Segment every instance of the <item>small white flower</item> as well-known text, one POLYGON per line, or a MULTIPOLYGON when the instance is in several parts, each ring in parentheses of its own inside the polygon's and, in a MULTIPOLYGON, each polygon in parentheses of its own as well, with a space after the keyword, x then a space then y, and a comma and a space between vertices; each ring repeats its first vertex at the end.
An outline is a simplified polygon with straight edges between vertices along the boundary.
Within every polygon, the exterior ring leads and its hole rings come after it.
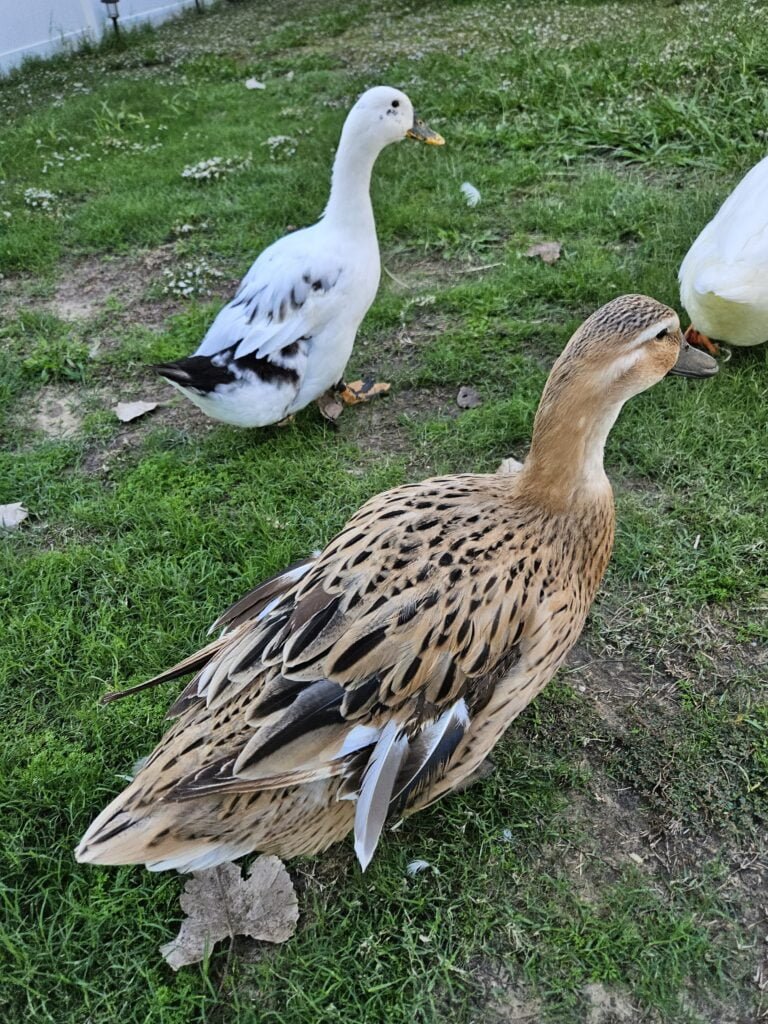
POLYGON ((163 270, 164 284, 163 293, 176 298, 186 298, 210 294, 210 286, 215 280, 224 276, 222 272, 211 266, 206 259, 202 258, 196 262, 188 261, 174 270, 167 268, 163 270))
POLYGON ((284 158, 292 157, 296 152, 297 142, 295 138, 285 135, 276 135, 268 138, 263 144, 269 148, 270 152, 270 159, 274 160, 284 158))
POLYGON ((251 160, 250 156, 243 158, 224 158, 216 156, 185 167, 181 173, 183 178, 199 181, 216 180, 226 175, 250 168, 251 160))
POLYGON ((34 209, 40 209, 46 211, 54 210, 58 201, 58 196, 54 193, 50 191, 42 189, 29 188, 24 191, 24 201, 27 206, 34 209))

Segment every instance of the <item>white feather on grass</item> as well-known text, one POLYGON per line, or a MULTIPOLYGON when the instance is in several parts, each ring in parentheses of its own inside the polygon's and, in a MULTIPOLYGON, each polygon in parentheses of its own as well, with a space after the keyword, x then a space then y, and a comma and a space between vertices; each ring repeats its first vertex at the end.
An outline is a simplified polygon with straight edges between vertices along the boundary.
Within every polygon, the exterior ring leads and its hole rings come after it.
POLYGON ((468 182, 464 182, 460 187, 460 190, 465 197, 468 206, 473 208, 480 204, 481 198, 481 193, 475 186, 468 182))

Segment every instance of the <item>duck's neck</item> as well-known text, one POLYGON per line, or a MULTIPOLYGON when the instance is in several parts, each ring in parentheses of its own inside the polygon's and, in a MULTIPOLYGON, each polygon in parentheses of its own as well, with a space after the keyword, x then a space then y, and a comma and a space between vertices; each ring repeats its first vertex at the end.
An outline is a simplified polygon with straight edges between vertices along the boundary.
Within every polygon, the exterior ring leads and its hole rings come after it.
POLYGON ((577 377, 553 373, 544 391, 535 420, 531 446, 524 470, 527 486, 534 491, 539 499, 564 510, 575 504, 612 498, 611 487, 604 470, 603 459, 605 443, 623 405, 623 400, 599 393, 586 381, 577 377))
POLYGON ((370 194, 370 185, 372 170, 380 149, 373 146, 363 133, 359 134, 345 126, 343 130, 333 166, 330 196, 324 214, 324 221, 343 230, 357 234, 375 234, 375 224, 370 194))

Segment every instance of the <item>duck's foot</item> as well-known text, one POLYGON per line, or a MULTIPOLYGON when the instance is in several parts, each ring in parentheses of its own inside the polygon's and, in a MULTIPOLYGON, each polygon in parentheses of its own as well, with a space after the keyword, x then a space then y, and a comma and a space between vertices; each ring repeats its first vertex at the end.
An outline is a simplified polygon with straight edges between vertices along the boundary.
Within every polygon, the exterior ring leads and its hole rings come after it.
POLYGON ((295 414, 291 414, 274 424, 278 427, 285 427, 291 424, 295 419, 295 414))
POLYGON ((390 383, 377 382, 370 378, 346 383, 341 381, 336 389, 338 396, 345 404, 350 405, 362 403, 386 393, 390 390, 390 383))
POLYGON ((495 767, 489 758, 486 758, 477 768, 463 779, 452 789, 452 793, 462 792, 474 784, 484 780, 494 773, 495 767))
POLYGON ((692 323, 683 334, 690 345, 703 349, 714 357, 720 355, 720 349, 709 337, 698 331, 694 328, 692 323))

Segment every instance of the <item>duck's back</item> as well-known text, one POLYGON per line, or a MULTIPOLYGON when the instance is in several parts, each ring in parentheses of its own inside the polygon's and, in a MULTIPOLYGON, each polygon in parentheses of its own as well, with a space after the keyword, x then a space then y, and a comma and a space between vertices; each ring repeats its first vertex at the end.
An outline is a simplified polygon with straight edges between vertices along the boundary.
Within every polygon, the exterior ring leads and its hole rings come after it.
POLYGON ((549 680, 578 636, 608 559, 614 534, 611 493, 585 507, 557 515, 544 514, 521 493, 516 477, 457 476, 394 489, 368 501, 318 557, 259 587, 221 619, 229 631, 184 668, 198 671, 172 710, 179 718, 126 791, 93 823, 78 852, 81 859, 107 863, 144 862, 157 868, 196 869, 258 849, 286 856, 319 851, 354 830, 367 864, 386 817, 419 808, 452 788, 477 766, 512 720, 549 680))

